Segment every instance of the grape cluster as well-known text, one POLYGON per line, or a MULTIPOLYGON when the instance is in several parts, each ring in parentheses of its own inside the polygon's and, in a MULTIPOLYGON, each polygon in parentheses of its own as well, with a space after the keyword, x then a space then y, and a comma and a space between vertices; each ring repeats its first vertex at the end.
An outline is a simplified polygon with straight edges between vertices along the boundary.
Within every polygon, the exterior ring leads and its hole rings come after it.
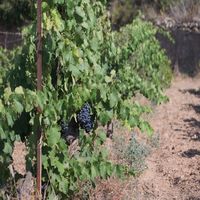
POLYGON ((80 111, 77 115, 77 119, 80 126, 80 127, 86 131, 86 133, 88 133, 92 130, 93 126, 93 122, 92 118, 90 114, 91 107, 90 107, 89 103, 85 103, 81 110, 80 111))
POLYGON ((67 135, 68 133, 68 124, 63 121, 65 120, 61 120, 60 124, 61 128, 61 134, 63 135, 67 135))
POLYGON ((93 128, 94 116, 91 116, 90 113, 91 108, 89 104, 90 103, 85 103, 81 110, 77 113, 77 122, 73 116, 70 121, 67 124, 63 119, 59 121, 59 122, 61 129, 61 135, 67 142, 67 143, 71 144, 73 141, 79 137, 79 129, 80 127, 86 131, 88 134, 93 128))

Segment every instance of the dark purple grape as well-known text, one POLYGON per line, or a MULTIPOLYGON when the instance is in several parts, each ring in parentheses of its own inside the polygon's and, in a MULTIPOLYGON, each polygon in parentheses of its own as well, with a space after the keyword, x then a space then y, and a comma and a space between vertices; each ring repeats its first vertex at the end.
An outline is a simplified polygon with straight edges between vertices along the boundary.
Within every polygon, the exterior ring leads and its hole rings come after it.
POLYGON ((61 129, 61 133, 62 135, 66 135, 68 130, 68 125, 69 124, 65 123, 62 119, 60 123, 61 129))
POLYGON ((83 107, 82 107, 80 111, 77 115, 77 119, 79 124, 82 129, 84 129, 88 134, 93 128, 93 120, 91 118, 90 112, 91 108, 89 104, 90 103, 85 103, 83 107))

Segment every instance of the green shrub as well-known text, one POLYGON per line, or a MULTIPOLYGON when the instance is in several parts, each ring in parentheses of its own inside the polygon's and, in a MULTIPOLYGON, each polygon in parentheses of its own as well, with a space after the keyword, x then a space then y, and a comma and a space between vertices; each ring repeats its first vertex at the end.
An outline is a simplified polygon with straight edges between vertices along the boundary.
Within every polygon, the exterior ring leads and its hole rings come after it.
POLYGON ((130 166, 138 173, 145 169, 145 158, 149 155, 150 151, 149 147, 147 145, 138 142, 135 135, 133 133, 129 144, 124 153, 124 155, 125 159, 129 162, 130 166))
POLYGON ((133 169, 135 173, 139 173, 144 170, 146 166, 145 163, 145 159, 149 154, 151 149, 150 146, 147 145, 141 142, 138 142, 138 140, 135 134, 131 132, 131 136, 130 140, 126 146, 125 138, 122 136, 120 136, 118 135, 114 137, 114 150, 117 157, 120 160, 124 163, 125 163, 133 169))
POLYGON ((9 28, 15 27, 17 25, 22 25, 24 22, 32 20, 34 16, 34 5, 35 1, 31 0, 1 0, 0 3, 0 14, 1 24, 9 28))
MULTIPOLYGON (((162 90, 170 85, 172 78, 172 73, 169 60, 166 55, 165 50, 162 49, 159 42, 156 38, 156 34, 158 33, 159 29, 153 26, 153 24, 149 22, 145 22, 139 18, 132 21, 132 23, 121 28, 120 31, 115 33, 115 40, 116 46, 120 47, 119 60, 120 64, 124 67, 120 69, 124 70, 127 66, 127 71, 128 69, 130 74, 131 72, 138 75, 138 83, 141 79, 144 86, 140 92, 149 98, 153 100, 157 99, 159 101, 158 95, 160 97, 162 90), (146 87, 148 84, 148 90, 146 87), (157 93, 154 92, 157 91, 157 93)), ((131 82, 129 82, 129 86, 134 88, 131 82)), ((127 77, 136 77, 130 75, 127 77)))

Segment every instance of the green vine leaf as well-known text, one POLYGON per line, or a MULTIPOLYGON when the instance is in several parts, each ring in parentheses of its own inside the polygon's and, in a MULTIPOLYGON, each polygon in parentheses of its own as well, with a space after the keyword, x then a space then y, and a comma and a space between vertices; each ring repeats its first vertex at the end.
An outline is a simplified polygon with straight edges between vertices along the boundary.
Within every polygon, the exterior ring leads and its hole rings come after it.
POLYGON ((47 141, 48 145, 52 147, 54 146, 59 142, 60 138, 60 131, 58 127, 49 127, 47 130, 47 141))

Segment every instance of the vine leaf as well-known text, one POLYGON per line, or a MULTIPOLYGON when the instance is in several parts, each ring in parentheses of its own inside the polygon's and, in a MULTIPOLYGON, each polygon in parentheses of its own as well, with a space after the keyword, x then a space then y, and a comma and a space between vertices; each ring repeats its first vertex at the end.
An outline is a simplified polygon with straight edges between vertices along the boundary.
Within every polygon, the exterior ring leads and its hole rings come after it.
POLYGON ((13 100, 14 102, 14 108, 17 112, 18 113, 22 113, 23 109, 24 109, 23 105, 21 103, 15 99, 13 100))
POLYGON ((60 138, 60 134, 59 130, 60 131, 58 127, 50 127, 47 131, 47 142, 49 146, 54 146, 59 142, 60 138))
POLYGON ((15 93, 18 94, 22 94, 23 96, 24 92, 23 87, 21 86, 15 88, 15 93))

